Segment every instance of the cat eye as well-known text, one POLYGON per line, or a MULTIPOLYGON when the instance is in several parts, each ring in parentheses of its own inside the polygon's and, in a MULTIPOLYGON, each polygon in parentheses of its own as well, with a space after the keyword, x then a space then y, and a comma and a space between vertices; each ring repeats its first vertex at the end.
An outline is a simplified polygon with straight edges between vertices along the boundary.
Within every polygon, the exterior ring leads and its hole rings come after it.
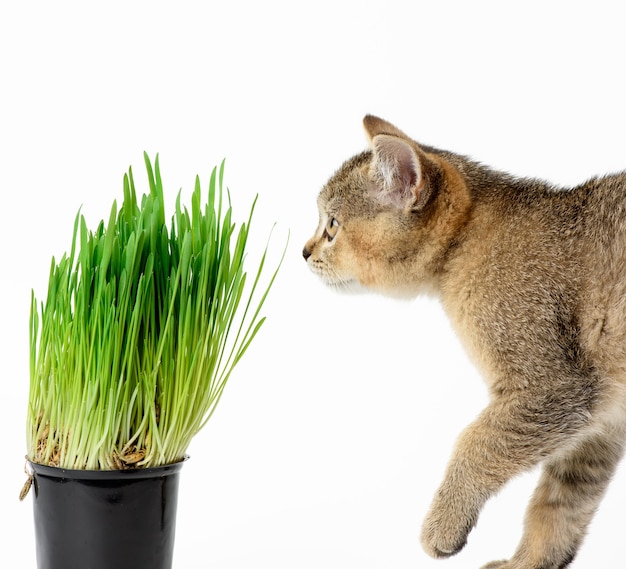
POLYGON ((328 241, 332 241, 336 235, 339 227, 339 223, 334 217, 330 217, 327 223, 324 234, 327 237, 328 241))

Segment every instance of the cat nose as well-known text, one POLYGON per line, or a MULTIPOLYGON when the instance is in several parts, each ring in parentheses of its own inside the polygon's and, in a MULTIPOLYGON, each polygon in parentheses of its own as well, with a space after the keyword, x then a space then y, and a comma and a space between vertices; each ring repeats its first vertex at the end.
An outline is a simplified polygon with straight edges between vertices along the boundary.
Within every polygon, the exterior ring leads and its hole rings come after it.
POLYGON ((311 252, 305 246, 303 249, 302 254, 304 258, 304 259, 306 262, 311 255, 311 252))

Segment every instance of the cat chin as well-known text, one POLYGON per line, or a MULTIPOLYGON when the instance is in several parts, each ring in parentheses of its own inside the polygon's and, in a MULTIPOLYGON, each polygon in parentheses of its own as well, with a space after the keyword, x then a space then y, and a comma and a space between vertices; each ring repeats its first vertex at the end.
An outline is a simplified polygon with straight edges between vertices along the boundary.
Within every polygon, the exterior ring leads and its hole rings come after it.
POLYGON ((332 290, 342 294, 355 295, 376 295, 399 300, 405 300, 409 301, 414 299, 420 293, 413 290, 404 290, 396 289, 392 290, 386 289, 381 289, 374 287, 366 287, 356 280, 352 280, 341 282, 334 282, 326 281, 326 283, 332 290))
POLYGON ((365 287, 355 280, 349 280, 351 281, 333 282, 326 281, 327 286, 329 286, 332 290, 343 294, 354 295, 360 295, 369 293, 373 292, 371 290, 365 287))
POLYGON ((328 280, 322 277, 325 284, 334 291, 344 294, 353 295, 361 295, 372 294, 394 299, 399 300, 412 300, 419 295, 429 295, 431 291, 429 287, 423 284, 419 287, 401 288, 381 288, 374 286, 369 287, 362 284, 357 279, 344 280, 328 280))

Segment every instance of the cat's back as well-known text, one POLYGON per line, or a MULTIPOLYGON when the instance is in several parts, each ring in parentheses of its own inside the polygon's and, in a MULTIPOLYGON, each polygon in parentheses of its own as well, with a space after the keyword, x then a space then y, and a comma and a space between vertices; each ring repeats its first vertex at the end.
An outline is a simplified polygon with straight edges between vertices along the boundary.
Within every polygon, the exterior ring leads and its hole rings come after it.
POLYGON ((521 259, 545 253, 548 257, 553 254, 562 260, 556 265, 565 271, 568 260, 574 262, 576 272, 594 277, 608 265, 620 265, 626 275, 626 263, 618 263, 626 258, 626 171, 591 179, 573 188, 558 188, 540 180, 512 178, 504 174, 494 173, 475 178, 473 192, 476 206, 474 213, 479 233, 492 234, 492 239, 506 247, 513 247, 523 252, 521 259))
POLYGON ((620 245, 626 235, 626 172, 616 174, 594 178, 572 190, 572 194, 579 197, 580 206, 582 211, 580 213, 585 237, 591 240, 600 250, 605 249, 611 250, 618 254, 625 252, 620 245))

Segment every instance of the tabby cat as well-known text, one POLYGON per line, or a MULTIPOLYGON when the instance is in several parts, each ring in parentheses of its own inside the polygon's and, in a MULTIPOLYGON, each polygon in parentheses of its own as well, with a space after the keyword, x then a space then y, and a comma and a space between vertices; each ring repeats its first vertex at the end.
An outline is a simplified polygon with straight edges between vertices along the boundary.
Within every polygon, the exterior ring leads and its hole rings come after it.
POLYGON ((344 289, 358 286, 392 296, 412 296, 425 291, 437 295, 467 350, 484 375, 490 394, 490 403, 459 438, 422 528, 421 541, 427 553, 439 559, 462 550, 485 502, 511 478, 541 463, 543 471, 526 513, 524 535, 511 560, 488 563, 483 569, 562 569, 571 563, 621 458, 626 437, 626 173, 595 178, 569 190, 558 189, 542 181, 516 177, 489 168, 460 155, 419 144, 383 119, 367 115, 363 122, 372 148, 347 160, 322 189, 318 199, 319 226, 302 251, 309 268, 331 286, 344 289))

